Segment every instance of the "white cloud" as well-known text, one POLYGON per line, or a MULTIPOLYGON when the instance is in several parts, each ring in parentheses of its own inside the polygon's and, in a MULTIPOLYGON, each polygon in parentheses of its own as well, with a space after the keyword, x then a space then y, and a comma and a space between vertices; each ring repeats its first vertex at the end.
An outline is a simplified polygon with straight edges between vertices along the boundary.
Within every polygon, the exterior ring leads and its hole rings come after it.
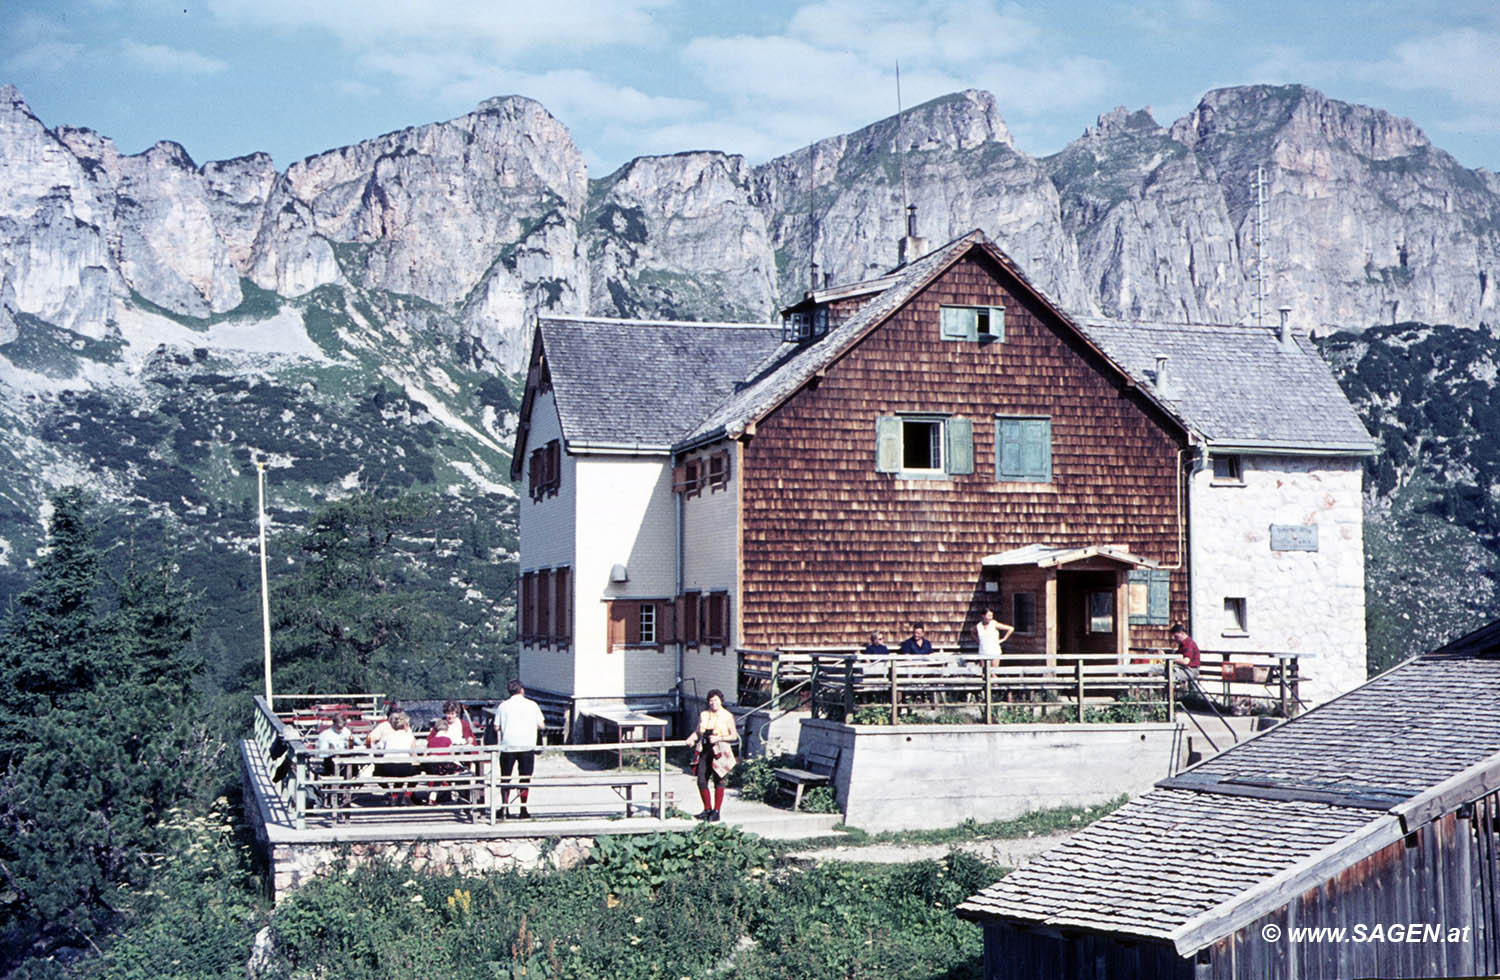
POLYGON ((59 41, 38 43, 18 50, 4 61, 8 70, 19 73, 26 72, 47 73, 61 70, 73 63, 82 55, 84 48, 81 44, 59 41))
POLYGON ((555 0, 549 4, 514 0, 252 0, 209 0, 209 8, 224 21, 288 30, 320 29, 356 49, 414 44, 448 46, 464 49, 484 48, 497 53, 514 54, 537 48, 573 49, 652 40, 653 32, 651 14, 667 0, 555 0))
POLYGON ((1461 106, 1500 106, 1500 73, 1495 64, 1500 47, 1500 32, 1462 28, 1406 41, 1396 45, 1391 61, 1380 67, 1387 84, 1404 89, 1425 89, 1439 91, 1461 106))
POLYGON ((1014 6, 1000 6, 989 0, 927 0, 919 2, 826 0, 798 8, 781 34, 698 37, 684 46, 681 57, 705 88, 729 100, 736 126, 710 126, 690 120, 681 121, 675 131, 738 137, 732 149, 758 159, 895 114, 896 106, 896 65, 899 58, 902 103, 909 107, 957 90, 980 87, 995 92, 1006 114, 1034 118, 1058 109, 1097 104, 1115 82, 1116 72, 1107 62, 1093 57, 1060 54, 1061 44, 1047 29, 1014 6))
POLYGON ((126 39, 120 42, 121 53, 128 59, 152 71, 163 73, 173 73, 195 75, 216 74, 224 71, 229 67, 226 62, 189 50, 161 44, 147 44, 126 39))

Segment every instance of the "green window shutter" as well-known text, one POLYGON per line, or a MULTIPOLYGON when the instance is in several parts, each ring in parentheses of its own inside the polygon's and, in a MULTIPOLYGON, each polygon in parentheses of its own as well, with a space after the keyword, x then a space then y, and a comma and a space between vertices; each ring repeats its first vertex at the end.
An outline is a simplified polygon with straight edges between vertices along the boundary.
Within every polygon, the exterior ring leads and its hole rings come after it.
POLYGON ((1040 482, 1049 482, 1051 478, 1050 419, 1029 419, 1022 421, 1021 431, 1022 453, 1021 468, 1025 479, 1040 482))
POLYGON ((973 311, 964 307, 940 307, 941 338, 945 340, 968 340, 973 335, 977 336, 977 321, 973 311))
POLYGON ((947 442, 947 472, 952 475, 961 475, 972 474, 974 470, 974 460, 972 426, 972 420, 960 417, 953 417, 948 420, 945 427, 947 442))
POLYGON ((996 306, 989 309, 990 324, 990 335, 994 342, 1005 342, 1005 307, 996 306))
POLYGON ((997 451, 996 456, 997 480, 1004 481, 1018 480, 1022 478, 1020 470, 1021 442, 1021 421, 1013 419, 997 419, 997 451))
POLYGON ((902 436, 901 419, 896 416, 881 416, 876 419, 876 471, 882 473, 895 473, 900 471, 902 459, 902 436))
POLYGON ((1153 625, 1168 625, 1170 620, 1170 570, 1152 568, 1149 572, 1148 624, 1153 625))
POLYGON ((1018 419, 998 418, 997 423, 997 481, 1051 482, 1050 419, 1018 419))

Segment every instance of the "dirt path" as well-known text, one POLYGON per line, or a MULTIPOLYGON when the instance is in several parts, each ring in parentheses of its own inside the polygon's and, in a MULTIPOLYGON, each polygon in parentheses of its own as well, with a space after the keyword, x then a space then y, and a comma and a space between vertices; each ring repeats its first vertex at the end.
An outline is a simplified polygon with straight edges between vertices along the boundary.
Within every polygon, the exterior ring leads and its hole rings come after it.
POLYGON ((1065 833, 1020 838, 984 839, 952 844, 888 844, 844 845, 796 853, 794 859, 820 863, 830 861, 880 863, 908 863, 942 858, 953 848, 973 854, 989 862, 1008 867, 1021 867, 1038 855, 1068 839, 1072 835, 1065 833))

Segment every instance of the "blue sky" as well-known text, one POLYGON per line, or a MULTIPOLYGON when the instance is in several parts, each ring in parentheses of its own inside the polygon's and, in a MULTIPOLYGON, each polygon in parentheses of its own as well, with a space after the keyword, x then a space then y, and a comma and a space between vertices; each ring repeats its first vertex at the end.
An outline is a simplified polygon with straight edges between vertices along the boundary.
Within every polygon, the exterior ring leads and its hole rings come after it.
POLYGON ((15 84, 44 124, 95 128, 132 154, 160 139, 177 140, 199 163, 265 150, 280 169, 299 158, 396 129, 460 115, 493 94, 535 97, 569 128, 597 177, 637 155, 706 148, 746 154, 754 163, 894 113, 897 61, 906 106, 968 86, 993 91, 1019 148, 1037 156, 1056 151, 1113 106, 1152 107, 1158 121, 1169 124, 1212 87, 1252 83, 1304 82, 1338 99, 1374 105, 1415 120, 1432 140, 1468 166, 1500 170, 1500 5, 1491 0, 1254 3, 1213 0, 1000 2, 996 0, 836 0, 732 4, 687 0, 552 0, 548 3, 468 0, 0 0, 0 80, 15 84))

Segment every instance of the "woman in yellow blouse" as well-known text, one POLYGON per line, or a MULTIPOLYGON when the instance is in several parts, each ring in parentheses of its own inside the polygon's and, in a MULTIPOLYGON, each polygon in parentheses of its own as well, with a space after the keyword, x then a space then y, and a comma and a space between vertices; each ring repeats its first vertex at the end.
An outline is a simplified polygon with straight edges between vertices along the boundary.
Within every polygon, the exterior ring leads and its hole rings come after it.
POLYGON ((724 779, 736 764, 733 747, 739 740, 734 716, 724 706, 723 692, 715 688, 707 694, 707 709, 701 712, 697 728, 687 743, 696 749, 695 760, 698 787, 704 808, 696 819, 719 822, 724 793, 724 779), (709 783, 714 782, 714 793, 710 796, 709 783))

